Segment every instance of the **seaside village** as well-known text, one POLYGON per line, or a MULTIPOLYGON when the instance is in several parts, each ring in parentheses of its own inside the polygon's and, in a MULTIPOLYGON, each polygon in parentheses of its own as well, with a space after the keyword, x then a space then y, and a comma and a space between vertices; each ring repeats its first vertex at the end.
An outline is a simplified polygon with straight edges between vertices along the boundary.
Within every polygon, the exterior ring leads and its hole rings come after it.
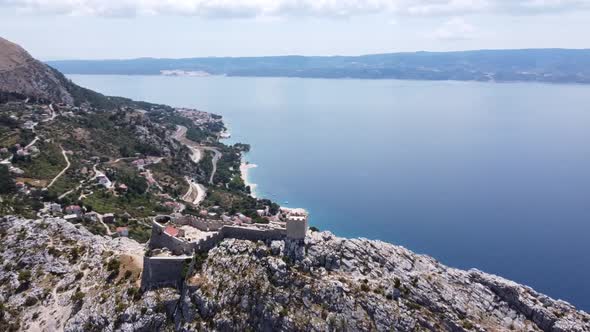
MULTIPOLYGON (((139 220, 126 213, 99 213, 80 203, 60 204, 54 201, 46 202, 37 215, 41 217, 59 217, 76 224, 81 223, 90 229, 94 228, 109 236, 130 237, 130 223, 141 223, 148 234, 151 226, 151 235, 146 245, 146 251, 143 264, 142 288, 146 289, 166 286, 181 287, 188 264, 192 267, 197 256, 206 252, 214 247, 225 238, 230 238, 257 241, 284 240, 301 241, 305 238, 308 228, 308 214, 305 210, 282 207, 276 212, 271 213, 270 208, 260 209, 255 212, 265 223, 254 222, 253 218, 238 212, 232 215, 220 212, 217 206, 199 209, 197 204, 197 213, 185 214, 186 204, 192 204, 192 200, 183 202, 160 191, 159 195, 168 214, 153 216, 139 220)), ((20 116, 11 115, 11 119, 21 124, 21 129, 31 133, 31 143, 25 146, 17 144, 10 148, 4 147, 0 150, 1 158, 0 163, 6 165, 12 173, 17 175, 16 189, 26 196, 32 196, 34 192, 45 191, 56 181, 63 172, 52 181, 45 180, 36 182, 23 176, 23 172, 14 161, 21 157, 34 157, 39 154, 38 141, 44 139, 36 135, 35 128, 38 124, 53 121, 57 116, 74 117, 76 113, 85 112, 81 108, 64 105, 49 105, 33 112, 34 108, 27 106, 28 113, 20 116)), ((79 162, 85 166, 76 172, 82 177, 77 187, 61 194, 58 200, 68 196, 80 196, 70 202, 81 202, 97 192, 105 192, 114 197, 124 196, 129 189, 127 184, 109 178, 106 167, 101 171, 97 167, 104 167, 113 161, 104 161, 99 157, 90 157, 79 162)), ((150 187, 161 187, 150 171, 149 166, 160 163, 163 158, 144 156, 129 159, 129 163, 147 182, 150 187)), ((220 120, 207 113, 193 110, 178 109, 180 114, 198 124, 203 124, 220 120)), ((62 149, 63 156, 67 159, 68 152, 62 149)))

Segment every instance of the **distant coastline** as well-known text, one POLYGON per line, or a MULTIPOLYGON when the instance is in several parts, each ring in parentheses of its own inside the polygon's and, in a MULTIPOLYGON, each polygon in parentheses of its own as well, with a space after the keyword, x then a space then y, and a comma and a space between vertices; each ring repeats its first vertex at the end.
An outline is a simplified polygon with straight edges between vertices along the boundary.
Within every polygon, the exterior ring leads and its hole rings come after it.
POLYGON ((590 84, 590 49, 525 49, 521 50, 484 50, 453 52, 425 52, 380 54, 356 56, 278 56, 256 57, 222 57, 171 59, 144 58, 121 60, 73 60, 49 61, 46 63, 66 74, 75 74, 96 75, 100 74, 127 75, 203 76, 216 75, 235 77, 282 77, 338 79, 384 79, 446 81, 568 83, 590 84))

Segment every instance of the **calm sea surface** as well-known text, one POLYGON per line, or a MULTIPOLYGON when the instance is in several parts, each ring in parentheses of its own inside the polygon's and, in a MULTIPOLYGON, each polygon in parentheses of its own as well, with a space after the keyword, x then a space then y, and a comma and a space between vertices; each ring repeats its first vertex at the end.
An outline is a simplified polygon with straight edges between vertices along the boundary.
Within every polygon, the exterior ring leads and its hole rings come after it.
POLYGON ((171 105, 192 107, 223 115, 233 135, 232 140, 253 144, 247 159, 260 166, 250 172, 251 181, 258 184, 258 194, 292 206, 305 207, 312 213, 311 224, 341 236, 380 239, 435 257, 444 263, 459 268, 476 268, 527 284, 554 297, 566 300, 585 310, 590 310, 590 86, 527 84, 503 84, 377 80, 327 80, 323 79, 125 76, 93 76, 71 75, 72 81, 104 93, 171 105))

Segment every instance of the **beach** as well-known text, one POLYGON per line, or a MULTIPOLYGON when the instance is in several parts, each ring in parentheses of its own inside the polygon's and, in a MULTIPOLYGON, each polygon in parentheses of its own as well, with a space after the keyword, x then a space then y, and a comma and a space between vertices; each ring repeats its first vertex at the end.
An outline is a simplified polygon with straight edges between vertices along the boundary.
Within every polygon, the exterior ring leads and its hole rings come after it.
POLYGON ((249 171, 250 169, 258 167, 256 164, 252 164, 245 161, 242 161, 241 165, 240 166, 241 176, 246 186, 249 186, 251 191, 251 195, 252 197, 256 197, 256 184, 250 182, 249 179, 249 171))

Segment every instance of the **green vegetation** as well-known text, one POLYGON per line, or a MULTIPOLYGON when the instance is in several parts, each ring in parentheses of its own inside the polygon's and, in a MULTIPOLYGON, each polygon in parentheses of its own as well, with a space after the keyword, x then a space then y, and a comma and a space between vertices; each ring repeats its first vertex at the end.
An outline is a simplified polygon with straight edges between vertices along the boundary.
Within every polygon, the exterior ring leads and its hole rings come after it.
POLYGON ((199 271, 201 270, 203 265, 207 260, 208 256, 208 252, 203 252, 205 253, 196 253, 194 257, 194 267, 195 271, 199 271))
POLYGON ((5 165, 0 165, 0 194, 10 194, 15 192, 16 190, 14 179, 10 175, 8 167, 5 165))
POLYGON ((116 227, 128 227, 128 237, 140 243, 145 243, 150 240, 151 232, 151 227, 145 225, 141 223, 136 220, 125 220, 122 218, 117 218, 114 225, 110 225, 112 230, 115 231, 116 227))
POLYGON ((71 297, 71 301, 79 303, 80 302, 84 299, 86 294, 83 292, 79 290, 77 290, 71 297))
POLYGON ((113 259, 109 260, 106 266, 107 267, 107 271, 112 272, 118 272, 120 267, 120 260, 117 258, 111 258, 113 259))
MULTIPOLYGON (((218 187, 216 188, 210 189, 209 194, 201 206, 206 207, 219 206, 222 211, 232 215, 237 213, 241 213, 253 219, 254 222, 265 222, 265 220, 259 216, 256 211, 258 209, 262 209, 271 201, 265 200, 258 200, 244 193, 234 191, 218 187)), ((272 208, 274 209, 278 209, 278 204, 272 208)))
POLYGON ((31 276, 32 276, 30 271, 28 270, 24 270, 20 272, 19 273, 18 278, 19 282, 23 282, 25 283, 30 282, 31 276))
POLYGON ((113 213, 120 215, 127 213, 132 217, 139 218, 144 218, 154 214, 156 207, 160 204, 149 193, 141 195, 132 194, 128 194, 120 196, 116 196, 103 190, 99 190, 84 200, 84 204, 92 206, 93 210, 99 213, 113 213))
POLYGON ((10 129, 17 129, 19 124, 18 121, 9 117, 8 115, 4 114, 0 114, 0 126, 3 127, 10 129))
POLYGON ((222 155, 217 164, 217 171, 214 178, 214 183, 230 183, 233 181, 239 183, 240 185, 233 189, 239 191, 245 191, 245 187, 241 178, 240 170, 241 160, 241 155, 237 149, 229 146, 222 145, 217 147, 221 151, 222 155))
POLYGON ((370 290, 370 288, 367 283, 362 283, 360 287, 360 289, 364 292, 369 292, 370 290))
POLYGON ((30 307, 31 306, 35 305, 38 301, 35 297, 31 296, 28 296, 25 300, 25 305, 30 307))
POLYGON ((40 153, 37 157, 32 158, 31 156, 19 157, 16 156, 12 159, 14 164, 25 171, 25 176, 31 178, 43 180, 51 180, 66 166, 66 162, 63 156, 60 148, 55 144, 38 142, 40 153))
POLYGON ((93 234, 96 235, 107 235, 106 229, 99 223, 98 222, 85 220, 83 218, 83 220, 75 222, 73 223, 77 224, 82 225, 89 231, 93 234))
POLYGON ((473 322, 472 324, 471 322, 467 320, 463 320, 462 325, 463 328, 467 330, 470 330, 474 328, 473 322))
POLYGON ((141 297, 141 293, 139 289, 135 287, 130 287, 127 291, 127 295, 134 301, 136 301, 140 299, 141 297))
POLYGON ((20 325, 20 321, 18 318, 18 311, 13 309, 9 307, 4 303, 0 302, 0 331, 15 332, 21 330, 20 325))
POLYGON ((126 184, 128 188, 127 195, 140 195, 145 193, 148 187, 146 179, 138 174, 138 173, 130 169, 117 169, 117 171, 113 173, 108 174, 110 178, 116 180, 117 182, 126 184))

